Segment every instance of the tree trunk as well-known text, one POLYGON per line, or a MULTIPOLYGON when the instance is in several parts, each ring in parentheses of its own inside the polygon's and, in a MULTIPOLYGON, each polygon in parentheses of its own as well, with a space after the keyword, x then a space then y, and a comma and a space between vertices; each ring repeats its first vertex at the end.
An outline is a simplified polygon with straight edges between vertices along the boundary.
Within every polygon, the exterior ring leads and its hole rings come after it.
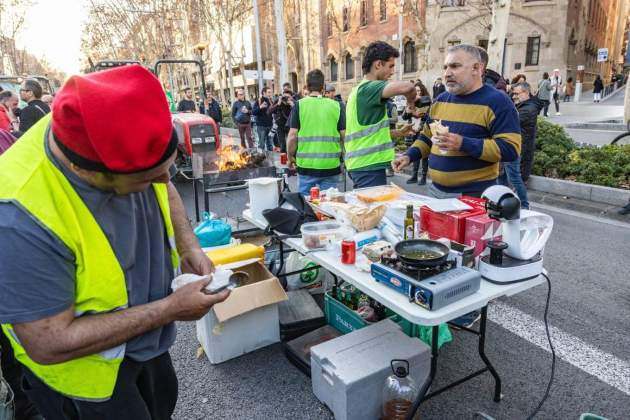
POLYGON ((488 49, 489 62, 487 68, 488 68, 502 74, 503 70, 503 60, 505 44, 505 40, 507 33, 511 4, 511 0, 493 0, 492 11, 491 31, 489 36, 488 49))

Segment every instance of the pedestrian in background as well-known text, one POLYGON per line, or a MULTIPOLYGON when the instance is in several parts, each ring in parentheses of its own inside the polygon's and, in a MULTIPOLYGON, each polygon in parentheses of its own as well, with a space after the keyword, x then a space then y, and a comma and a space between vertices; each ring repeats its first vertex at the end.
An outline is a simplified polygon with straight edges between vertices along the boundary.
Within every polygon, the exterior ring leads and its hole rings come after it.
POLYGON ((0 92, 0 128, 10 133, 15 133, 19 131, 19 122, 14 113, 14 109, 17 108, 19 101, 17 95, 13 92, 9 90, 0 92))
POLYGON ((187 87, 184 91, 185 96, 178 104, 177 108, 177 112, 192 113, 197 112, 197 107, 195 102, 193 98, 193 92, 191 88, 187 87))
POLYGON ((602 91, 604 90, 603 80, 602 82, 600 75, 597 75, 593 83, 593 100, 595 103, 599 103, 601 99, 602 95, 602 91))
POLYGON ((554 69, 553 74, 550 82, 553 93, 552 97, 555 105, 556 115, 561 115, 560 110, 560 96, 562 92, 563 85, 563 81, 559 69, 554 69))
POLYGON ((293 92, 288 88, 289 84, 285 84, 286 88, 279 97, 276 103, 272 105, 269 111, 273 116, 276 126, 276 133, 281 153, 287 153, 287 138, 289 130, 287 123, 292 109, 295 103, 293 92))
POLYGON ((572 77, 569 77, 565 85, 564 90, 564 95, 563 102, 570 102, 575 94, 575 85, 572 77))
POLYGON ((20 90, 20 96, 23 101, 28 103, 20 112, 19 119, 20 123, 19 128, 20 132, 24 133, 34 125, 38 121, 50 112, 50 107, 41 100, 43 93, 40 83, 33 79, 27 79, 22 82, 20 90))
POLYGON ((436 98, 442 93, 446 91, 446 89, 443 83, 441 78, 437 78, 434 83, 433 88, 432 87, 433 93, 432 98, 434 99, 436 98))
POLYGON ((200 105, 200 113, 205 114, 212 118, 215 122, 217 124, 217 128, 219 128, 222 122, 223 117, 221 107, 218 101, 214 97, 211 92, 202 107, 200 105))
POLYGON ((273 151, 273 145, 272 140, 269 135, 273 125, 273 119, 271 113, 269 113, 272 103, 270 98, 271 94, 271 88, 267 87, 264 87, 261 92, 261 97, 254 103, 252 113, 256 118, 256 129, 260 148, 270 151, 273 151))
POLYGON ((252 107, 250 102, 245 99, 245 95, 243 89, 236 89, 236 99, 232 105, 231 114, 234 121, 238 128, 241 148, 254 148, 252 133, 251 122, 251 115, 252 107), (247 139, 247 145, 245 142, 247 139))
MULTIPOLYGON (((426 185, 426 182, 428 170, 428 156, 417 161, 413 162, 412 176, 405 182, 409 184, 417 183, 419 185, 426 185), (418 174, 420 171, 420 178, 418 181, 418 174)), ((411 122, 415 129, 418 131, 422 129, 424 124, 426 121, 426 117, 429 110, 429 106, 420 108, 417 106, 414 113, 404 113, 402 118, 411 122)), ((416 95, 416 103, 424 98, 430 98, 429 93, 420 79, 415 83, 416 95)), ((409 147, 418 139, 418 133, 416 132, 414 135, 405 137, 405 142, 409 147)))
POLYGON ((307 73, 307 81, 308 95, 297 102, 293 108, 290 115, 288 125, 290 129, 287 142, 289 168, 298 170, 298 190, 303 195, 308 195, 311 188, 317 185, 322 190, 337 187, 341 170, 341 156, 345 125, 343 110, 337 101, 323 96, 325 76, 321 70, 315 69, 307 73))
POLYGON ((552 89, 551 84, 548 73, 544 71, 542 78, 538 83, 537 99, 541 102, 543 114, 544 118, 548 117, 548 111, 550 103, 552 89))

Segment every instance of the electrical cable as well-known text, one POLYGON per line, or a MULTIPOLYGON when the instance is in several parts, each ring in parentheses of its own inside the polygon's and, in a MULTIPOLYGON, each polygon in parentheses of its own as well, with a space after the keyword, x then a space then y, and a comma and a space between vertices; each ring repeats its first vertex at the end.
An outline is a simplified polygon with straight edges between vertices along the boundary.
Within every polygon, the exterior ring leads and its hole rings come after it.
POLYGON ((527 420, 533 419, 535 415, 539 412, 541 408, 546 401, 549 396, 551 386, 553 382, 555 374, 555 369, 556 357, 555 350, 552 343, 548 322, 548 311, 550 302, 551 288, 551 283, 549 277, 544 272, 540 274, 544 276, 547 281, 548 286, 548 290, 547 297, 544 314, 544 321, 548 342, 551 350, 552 356, 551 372, 549 381, 547 385, 545 393, 543 397, 536 408, 527 418, 527 420))

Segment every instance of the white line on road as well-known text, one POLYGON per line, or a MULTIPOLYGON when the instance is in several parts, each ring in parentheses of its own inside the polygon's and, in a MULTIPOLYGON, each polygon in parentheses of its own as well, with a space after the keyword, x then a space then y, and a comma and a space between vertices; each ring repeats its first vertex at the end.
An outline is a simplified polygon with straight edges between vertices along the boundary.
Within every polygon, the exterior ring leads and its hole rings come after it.
MULTIPOLYGON (((624 361, 589 344, 578 338, 550 325, 550 332, 556 355, 563 360, 630 396, 630 362, 624 361)), ((489 307, 489 319, 522 338, 550 353, 543 321, 537 319, 511 306, 501 302, 495 301, 489 307)))
POLYGON ((623 222, 619 221, 595 216, 575 211, 536 202, 531 202, 532 207, 538 208, 543 210, 552 211, 561 214, 585 219, 596 222, 607 224, 614 226, 619 227, 630 229, 630 223, 623 222))

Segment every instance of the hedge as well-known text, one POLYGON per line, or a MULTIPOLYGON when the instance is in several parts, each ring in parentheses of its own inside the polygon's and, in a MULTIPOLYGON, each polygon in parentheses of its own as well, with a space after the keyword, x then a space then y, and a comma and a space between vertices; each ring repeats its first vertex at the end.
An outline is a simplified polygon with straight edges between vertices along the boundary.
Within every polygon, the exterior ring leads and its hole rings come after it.
POLYGON ((533 171, 534 175, 570 180, 585 183, 625 189, 630 189, 630 145, 611 146, 607 145, 601 147, 589 145, 581 145, 575 144, 562 127, 539 117, 533 171))

